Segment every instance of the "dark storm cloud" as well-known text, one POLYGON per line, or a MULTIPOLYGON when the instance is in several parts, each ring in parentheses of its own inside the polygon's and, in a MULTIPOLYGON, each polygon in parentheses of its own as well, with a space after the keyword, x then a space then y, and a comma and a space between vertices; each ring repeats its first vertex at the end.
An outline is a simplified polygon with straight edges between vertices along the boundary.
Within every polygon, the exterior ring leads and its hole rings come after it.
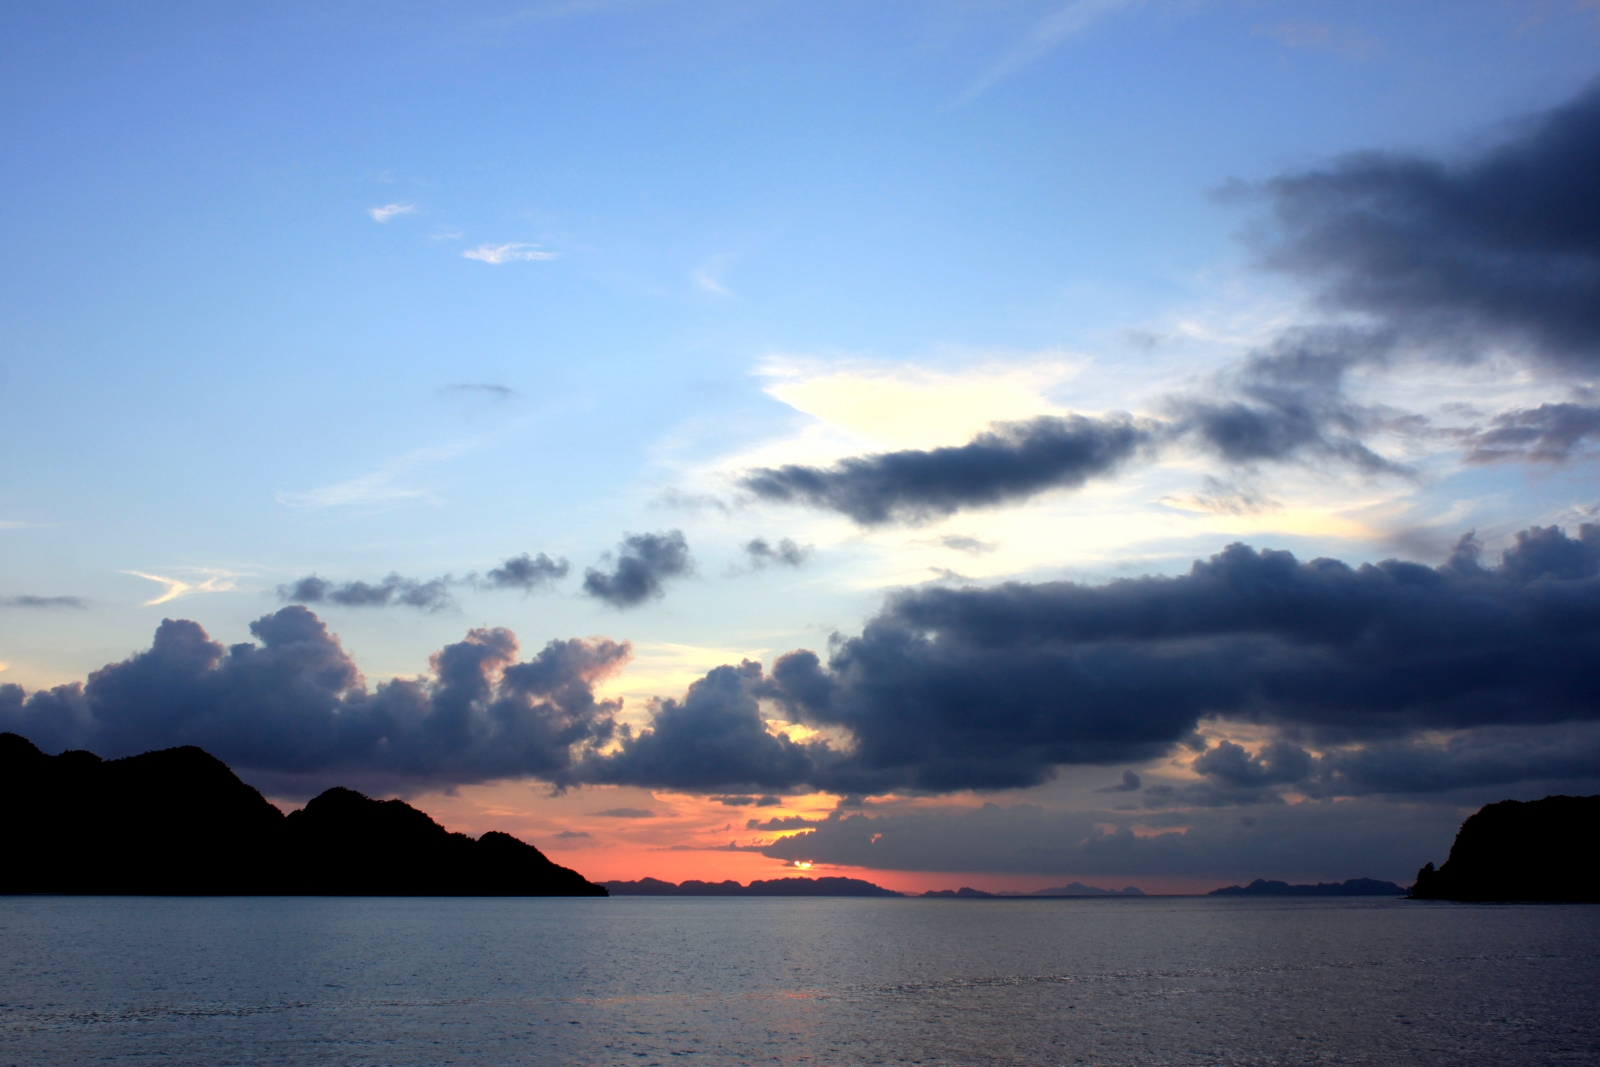
POLYGON ((1548 403, 1535 408, 1507 412, 1495 417, 1487 427, 1471 433, 1466 438, 1468 462, 1480 464, 1516 460, 1556 463, 1567 461, 1580 454, 1586 445, 1600 440, 1600 406, 1572 403, 1548 403))
POLYGON ((191 620, 163 620, 150 649, 93 672, 85 682, 25 695, 14 685, 0 690, 0 728, 17 732, 49 751, 81 746, 108 758, 186 744, 198 745, 239 770, 277 775, 279 783, 314 779, 398 784, 409 788, 531 776, 553 777, 588 747, 608 740, 620 702, 598 700, 592 687, 627 661, 630 647, 603 639, 552 641, 530 660, 518 662, 518 641, 508 629, 476 629, 433 655, 429 676, 384 682, 369 691, 352 660, 313 612, 293 605, 259 619, 249 627, 258 642, 222 646, 191 620))
POLYGON ((627 536, 620 545, 614 568, 610 573, 593 568, 586 570, 583 588, 585 593, 619 608, 636 606, 664 594, 663 582, 667 579, 687 574, 692 570, 692 562, 684 535, 679 529, 665 532, 627 536))
POLYGON ((500 566, 488 572, 479 584, 485 587, 497 589, 520 589, 530 592, 565 577, 570 569, 566 559, 552 559, 542 551, 536 558, 526 553, 506 559, 500 566))
POLYGON ((725 806, 736 807, 754 806, 759 807, 778 806, 782 801, 778 796, 769 794, 758 797, 745 795, 725 796, 712 796, 708 798, 725 806))
POLYGON ((775 547, 763 538, 756 538, 745 544, 744 549, 754 567, 761 569, 773 564, 794 567, 803 565, 814 549, 810 546, 801 546, 791 539, 783 537, 775 547))
POLYGON ((405 578, 394 572, 379 582, 349 581, 338 584, 313 574, 277 588, 279 597, 283 601, 304 604, 318 604, 329 603, 346 607, 372 607, 407 606, 435 612, 455 607, 456 603, 450 591, 451 580, 447 578, 424 580, 405 578))
POLYGON ((910 450, 847 458, 828 468, 794 465, 752 470, 739 483, 763 500, 806 504, 842 513, 861 525, 927 521, 965 509, 988 507, 1026 499, 1052 489, 1075 488, 1093 477, 1109 473, 1151 441, 1151 430, 1122 415, 1097 420, 1080 416, 1045 416, 1024 422, 996 423, 964 445, 923 450, 910 450))
POLYGON ((0 607, 23 608, 57 608, 61 607, 83 609, 89 605, 84 598, 73 596, 53 596, 19 595, 18 596, 0 597, 0 607))
MULTIPOLYGON (((809 650, 781 656, 766 676, 756 664, 719 668, 693 687, 684 703, 661 702, 648 729, 625 738, 620 752, 589 758, 569 772, 577 780, 708 791, 736 787, 862 794, 1026 787, 1048 780, 1062 764, 1141 763, 1192 741, 1197 725, 1210 716, 1279 726, 1321 746, 1402 739, 1419 731, 1600 719, 1593 665, 1600 655, 1600 528, 1585 526, 1572 538, 1553 528, 1525 530, 1493 569, 1483 567, 1469 538, 1440 569, 1396 561, 1357 566, 1234 545, 1176 577, 1146 577, 1093 586, 1062 582, 959 589, 921 588, 896 595, 857 637, 835 640, 827 666, 809 650), (764 730, 759 700, 774 701, 787 718, 849 737, 845 750, 817 740, 797 745, 764 730)), ((1203 756, 1197 768, 1213 780, 1206 804, 1273 798, 1272 787, 1312 773, 1304 750, 1284 742, 1254 754, 1226 743, 1203 756)))
POLYGON ((1481 336, 1521 343, 1538 359, 1593 369, 1600 358, 1600 199, 1595 196, 1595 176, 1600 173, 1600 84, 1533 120, 1496 148, 1454 164, 1391 152, 1352 155, 1325 169, 1281 177, 1264 185, 1274 207, 1275 234, 1266 252, 1270 265, 1313 282, 1328 307, 1367 314, 1415 339, 1465 357, 1474 353, 1481 336))

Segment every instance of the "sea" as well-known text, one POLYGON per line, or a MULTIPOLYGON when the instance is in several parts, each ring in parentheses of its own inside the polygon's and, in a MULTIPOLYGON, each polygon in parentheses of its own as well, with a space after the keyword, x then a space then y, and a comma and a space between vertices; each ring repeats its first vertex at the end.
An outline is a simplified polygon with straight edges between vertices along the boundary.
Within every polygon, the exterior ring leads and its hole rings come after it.
POLYGON ((797 1064, 1214 1065, 1335 1064, 1472 1066, 1600 1063, 1600 905, 1458 905, 1385 899, 953 899, 679 898, 535 899, 0 897, 0 1064, 21 1065, 676 1065, 797 1064))

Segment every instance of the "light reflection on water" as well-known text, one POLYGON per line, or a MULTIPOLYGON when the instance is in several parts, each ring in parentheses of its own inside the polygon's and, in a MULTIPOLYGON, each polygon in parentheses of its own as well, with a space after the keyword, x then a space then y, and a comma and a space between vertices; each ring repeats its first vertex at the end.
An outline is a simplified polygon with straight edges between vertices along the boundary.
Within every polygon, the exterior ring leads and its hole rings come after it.
POLYGON ((0 1064, 655 1064, 1284 1064, 1600 1064, 1600 906, 1465 906, 1382 900, 956 900, 621 898, 606 900, 209 899, 0 897, 0 1064))

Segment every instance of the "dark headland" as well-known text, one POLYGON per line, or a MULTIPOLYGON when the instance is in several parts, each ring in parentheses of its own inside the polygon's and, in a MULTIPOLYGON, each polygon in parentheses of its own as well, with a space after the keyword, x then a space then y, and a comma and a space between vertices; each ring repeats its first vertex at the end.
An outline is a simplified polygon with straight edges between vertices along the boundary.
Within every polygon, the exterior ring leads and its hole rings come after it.
POLYGON ((608 892, 509 834, 491 831, 476 839, 446 830, 422 812, 398 800, 376 801, 349 789, 331 788, 288 817, 218 760, 193 745, 109 761, 82 750, 49 757, 16 733, 0 735, 0 893, 213 895, 606 896, 608 892))
POLYGON ((1411 896, 1416 899, 1492 902, 1600 902, 1600 797, 1553 796, 1530 802, 1505 801, 1485 806, 1462 823, 1445 863, 1436 870, 1431 861, 1419 871, 1411 896))

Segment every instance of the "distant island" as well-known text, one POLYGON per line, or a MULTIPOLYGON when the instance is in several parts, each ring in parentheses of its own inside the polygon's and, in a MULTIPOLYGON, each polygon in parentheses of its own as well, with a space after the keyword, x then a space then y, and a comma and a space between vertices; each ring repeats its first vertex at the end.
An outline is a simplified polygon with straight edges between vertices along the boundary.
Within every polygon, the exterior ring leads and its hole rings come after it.
POLYGON ((399 800, 376 801, 350 789, 331 788, 287 816, 203 749, 187 746, 110 761, 80 750, 49 757, 20 735, 0 732, 0 893, 214 895, 537 896, 606 896, 608 891, 509 834, 491 831, 476 839, 446 830, 423 813, 399 800))
POLYGON ((1436 870, 1430 861, 1419 872, 1410 895, 1415 899, 1491 902, 1600 902, 1600 878, 1595 856, 1600 843, 1600 796, 1574 797, 1557 795, 1530 802, 1506 801, 1487 805, 1468 818, 1459 829, 1445 863, 1436 870))
POLYGON ((1009 891, 989 892, 966 887, 955 890, 924 891, 923 897, 972 898, 1022 898, 1133 897, 1145 897, 1144 891, 1131 885, 1119 890, 1105 889, 1086 885, 1078 881, 1065 886, 1042 889, 1026 893, 1009 891))
POLYGON ((1339 883, 1296 884, 1258 879, 1243 887, 1234 885, 1213 890, 1205 895, 1213 897, 1247 896, 1300 897, 1323 896, 1381 896, 1402 897, 1407 894, 1406 888, 1395 883, 1367 878, 1355 878, 1339 883))
POLYGON ((887 897, 900 897, 904 895, 860 879, 824 876, 815 878, 794 877, 752 881, 747 886, 731 879, 716 883, 697 880, 688 880, 677 884, 648 877, 634 881, 610 881, 603 883, 612 896, 726 896, 887 897))

